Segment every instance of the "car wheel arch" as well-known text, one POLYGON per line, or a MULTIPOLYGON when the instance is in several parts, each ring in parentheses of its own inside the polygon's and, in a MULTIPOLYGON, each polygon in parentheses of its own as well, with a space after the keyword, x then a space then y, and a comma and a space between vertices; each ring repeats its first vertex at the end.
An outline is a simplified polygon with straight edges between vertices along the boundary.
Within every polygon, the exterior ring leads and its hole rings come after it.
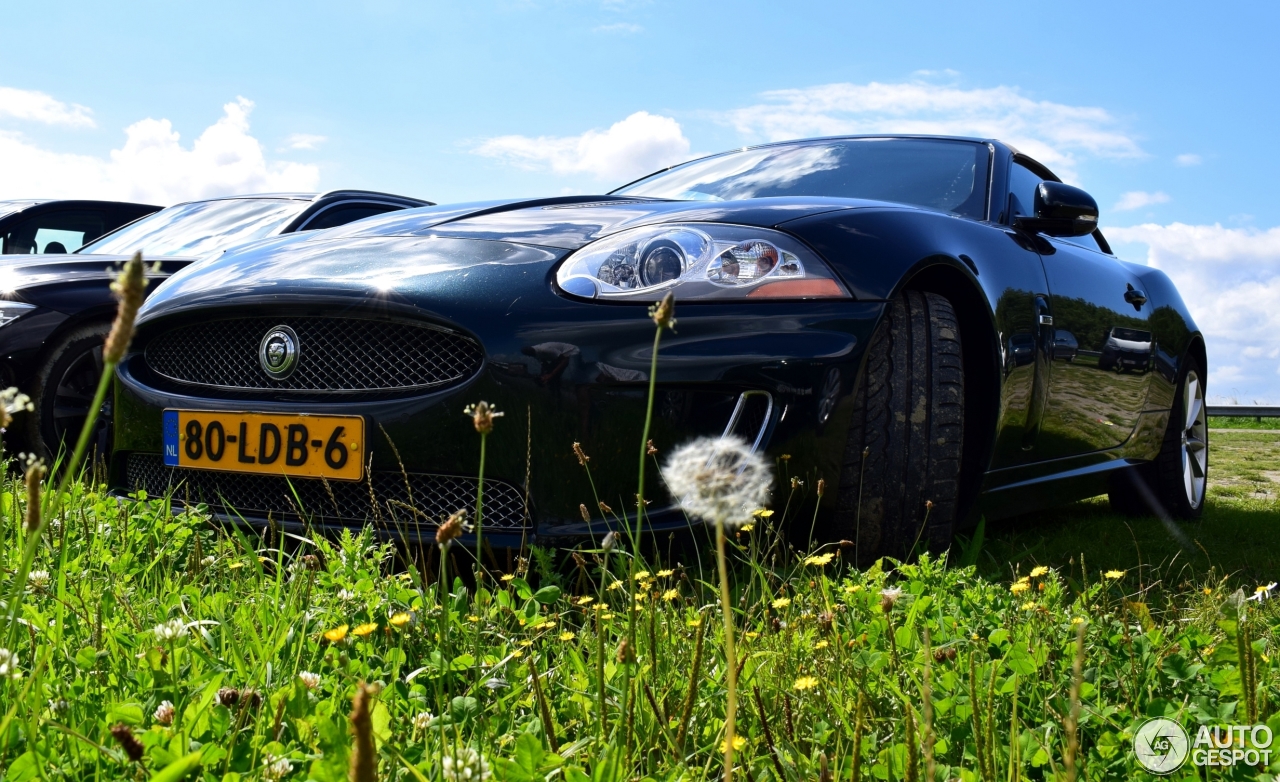
POLYGON ((998 340, 994 317, 986 296, 969 266, 959 259, 948 255, 937 255, 922 259, 903 276, 891 295, 896 296, 908 289, 936 293, 945 297, 952 303, 960 324, 965 378, 965 419, 957 529, 977 523, 974 514, 984 474, 991 460, 996 438, 1001 383, 998 340))

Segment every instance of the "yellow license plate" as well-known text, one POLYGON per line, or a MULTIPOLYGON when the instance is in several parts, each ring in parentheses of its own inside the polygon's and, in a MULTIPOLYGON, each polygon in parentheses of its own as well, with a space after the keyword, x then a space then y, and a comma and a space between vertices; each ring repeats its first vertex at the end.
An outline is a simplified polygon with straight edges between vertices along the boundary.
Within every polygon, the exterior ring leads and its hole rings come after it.
POLYGON ((163 411, 164 461, 166 465, 212 470, 359 481, 363 476, 364 420, 361 416, 333 416, 176 410, 163 411))

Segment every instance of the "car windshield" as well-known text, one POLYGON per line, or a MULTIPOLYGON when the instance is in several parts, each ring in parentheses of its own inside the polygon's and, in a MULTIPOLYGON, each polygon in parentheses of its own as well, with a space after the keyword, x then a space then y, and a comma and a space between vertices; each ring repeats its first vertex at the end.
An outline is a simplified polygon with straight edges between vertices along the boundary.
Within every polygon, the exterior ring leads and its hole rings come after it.
POLYGON ((654 175, 614 192, 620 194, 680 200, 733 200, 780 196, 804 196, 870 199, 915 205, 984 220, 989 150, 985 144, 953 140, 876 138, 828 140, 749 149, 697 160, 654 175))
POLYGON ((82 248, 77 252, 91 254, 128 254, 140 251, 146 256, 203 255, 237 244, 268 236, 304 209, 308 202, 300 200, 276 198, 253 198, 204 201, 175 205, 137 221, 82 248))

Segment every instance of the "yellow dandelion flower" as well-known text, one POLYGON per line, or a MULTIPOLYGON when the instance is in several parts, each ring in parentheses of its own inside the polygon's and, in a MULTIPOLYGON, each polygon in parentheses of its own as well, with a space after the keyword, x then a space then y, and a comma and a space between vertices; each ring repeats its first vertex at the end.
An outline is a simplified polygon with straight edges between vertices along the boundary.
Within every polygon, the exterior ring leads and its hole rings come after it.
POLYGON ((1016 595, 1026 591, 1029 589, 1029 585, 1022 582, 1018 582, 1010 585, 1010 591, 1016 595))
POLYGON ((1038 578, 1044 576, 1049 572, 1049 568, 1045 566, 1036 566, 1030 573, 1030 577, 1034 578, 1038 578))
POLYGON ((754 524, 748 523, 741 526, 738 531, 748 533, 754 529, 754 524))
POLYGON ((698 628, 701 624, 701 618, 695 618, 688 621, 687 625, 692 628, 698 628))
POLYGON ((670 569, 665 569, 658 571, 657 576, 660 578, 665 578, 674 575, 674 570, 670 569))
POLYGON ((768 518, 774 515, 774 511, 766 509, 758 509, 752 513, 753 516, 761 518, 768 518))
POLYGON ((1071 621, 1071 625, 1079 625, 1084 623, 1084 617, 1074 617, 1071 621))
POLYGON ((1030 580, 1029 576, 1023 576, 1017 580, 1018 583, 1029 583, 1029 579, 1030 580))
POLYGON ((1112 569, 1108 571, 1104 574, 1106 578, 1114 580, 1122 578, 1125 574, 1125 571, 1117 570, 1112 569))
POLYGON ((786 597, 780 597, 771 602, 771 604, 774 609, 781 609, 791 605, 791 600, 786 597))
POLYGON ((744 637, 749 640, 753 640, 759 637, 759 632, 753 631, 748 631, 744 633, 744 637))
POLYGON ((466 617, 467 621, 474 624, 482 622, 479 616, 471 614, 466 617))
POLYGON ((649 571, 641 570, 642 571, 637 571, 634 575, 635 580, 639 581, 643 581, 647 579, 652 575, 649 571))
POLYGON ((622 588, 623 585, 621 581, 614 581, 606 588, 610 591, 615 591, 622 588))
POLYGON ((612 613, 605 613, 600 616, 600 620, 609 620, 616 616, 612 613))
MULTIPOLYGON (((745 738, 740 735, 735 735, 732 743, 735 752, 740 751, 746 746, 747 742, 745 738)), ((726 741, 722 741, 721 750, 722 753, 727 750, 727 739, 726 741)))
POLYGON ((1203 594, 1207 595, 1211 595, 1213 592, 1212 588, 1207 587, 1203 589, 1203 594))
POLYGON ((666 601, 673 601, 679 599, 680 594, 678 589, 671 589, 664 592, 661 598, 666 601))
POLYGON ((563 631, 559 636, 559 640, 562 642, 568 642, 573 640, 576 638, 576 634, 571 631, 563 631))
POLYGON ((349 627, 346 623, 335 628, 328 630, 323 633, 325 639, 333 643, 341 642, 346 637, 349 627))
POLYGON ((523 649, 516 649, 512 651, 511 656, 518 659, 518 658, 523 657, 525 653, 523 649))
POLYGON ((576 599, 575 603, 580 606, 585 606, 595 601, 593 597, 584 595, 576 599))
POLYGON ((1034 601, 1029 601, 1022 604, 1021 607, 1022 610, 1032 610, 1037 607, 1037 603, 1034 601))
POLYGON ((233 570, 243 568, 245 563, 241 561, 236 561, 228 564, 227 568, 233 570))
POLYGON ((813 555, 805 559, 804 564, 808 566, 824 566, 830 563, 834 557, 833 553, 829 552, 821 555, 813 555))
POLYGON ((812 676, 803 676, 795 680, 793 687, 794 689, 800 691, 811 689, 817 686, 818 680, 812 676))
POLYGON ((378 629, 378 624, 370 622, 359 625, 352 630, 352 634, 356 636, 363 637, 370 635, 378 629))
POLYGON ((526 639, 524 639, 518 642, 519 646, 527 648, 533 645, 533 641, 526 639))
POLYGON ((391 625, 397 628, 401 628, 410 623, 411 619, 410 614, 403 612, 399 612, 390 617, 389 622, 391 625))
POLYGON ((975 633, 971 635, 971 640, 976 641, 980 640, 979 634, 975 633))
POLYGON ((814 646, 815 650, 825 649, 829 646, 829 642, 824 639, 818 641, 814 646))
POLYGON ((515 575, 509 573, 501 576, 501 580, 504 582, 510 582, 515 579, 515 575))
POLYGON ((846 593, 853 594, 858 592, 862 590, 863 586, 859 584, 845 584, 843 589, 846 593))

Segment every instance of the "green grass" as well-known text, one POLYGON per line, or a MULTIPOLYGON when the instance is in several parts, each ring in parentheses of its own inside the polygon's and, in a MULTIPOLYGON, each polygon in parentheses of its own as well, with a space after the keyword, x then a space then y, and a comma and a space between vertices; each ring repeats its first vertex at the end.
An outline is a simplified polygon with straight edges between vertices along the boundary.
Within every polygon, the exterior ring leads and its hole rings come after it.
MULTIPOLYGON (((10 645, 18 654, 18 677, 0 681, 0 765, 6 782, 38 778, 125 779, 187 764, 193 779, 268 779, 272 762, 291 779, 347 780, 353 746, 349 714, 361 683, 380 686, 369 713, 379 779, 444 779, 442 757, 471 747, 484 757, 496 779, 705 779, 720 776, 725 676, 713 560, 637 562, 639 581, 628 581, 627 554, 614 552, 609 576, 598 552, 531 551, 530 562, 512 579, 491 573, 480 591, 391 545, 375 543, 369 531, 336 539, 220 529, 198 511, 173 514, 162 499, 118 501, 76 483, 63 512, 45 534, 26 594, 10 645), (625 698, 620 654, 629 603, 638 606, 631 698, 625 698), (141 744, 142 759, 131 762, 110 729, 120 725, 141 744), (166 641, 154 629, 177 618, 186 633, 166 641), (155 716, 163 700, 175 704, 170 725, 155 716), (600 711, 599 661, 604 661, 604 715, 600 711)), ((1280 686, 1270 660, 1280 620, 1272 602, 1245 604, 1252 642, 1241 648, 1232 591, 1274 573, 1276 500, 1231 495, 1232 477, 1274 442, 1245 433, 1215 437, 1217 484, 1204 521, 1177 527, 1194 551, 1158 521, 1121 521, 1094 501, 989 533, 977 572, 928 559, 908 566, 887 561, 864 573, 845 566, 836 547, 827 563, 788 550, 773 529, 807 518, 760 520, 736 537, 733 587, 742 663, 739 778, 817 779, 824 762, 837 779, 850 779, 856 756, 862 779, 925 779, 927 746, 932 746, 937 779, 978 779, 984 765, 1003 781, 1012 763, 1020 779, 1066 779, 1063 723, 1070 710, 1076 619, 1085 626, 1081 697, 1079 778, 1116 779, 1140 775, 1127 748, 1133 729, 1149 715, 1170 714, 1190 724, 1253 712, 1279 729, 1280 686), (1253 706, 1242 696, 1241 649, 1258 669, 1253 706), (886 608, 885 589, 904 591, 886 608)), ((4 522, 0 561, 11 575, 24 542, 22 485, 14 481, 0 497, 4 522)), ((1237 769, 1224 779, 1254 778, 1258 771, 1237 769)))
POLYGON ((1280 418, 1267 417, 1229 416, 1212 416, 1208 418, 1209 428, 1280 430, 1280 418))

